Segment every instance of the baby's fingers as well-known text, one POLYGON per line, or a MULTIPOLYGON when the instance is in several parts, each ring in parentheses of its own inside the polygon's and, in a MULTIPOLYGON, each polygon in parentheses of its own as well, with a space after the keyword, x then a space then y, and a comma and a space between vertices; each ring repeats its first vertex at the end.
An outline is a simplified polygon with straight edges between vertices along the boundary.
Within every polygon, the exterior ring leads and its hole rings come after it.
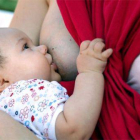
POLYGON ((110 48, 111 49, 108 49, 103 52, 102 53, 102 57, 105 62, 109 57, 110 57, 113 52, 114 51, 110 48))
POLYGON ((87 40, 85 41, 83 41, 80 46, 80 52, 81 52, 87 49, 91 41, 87 40))

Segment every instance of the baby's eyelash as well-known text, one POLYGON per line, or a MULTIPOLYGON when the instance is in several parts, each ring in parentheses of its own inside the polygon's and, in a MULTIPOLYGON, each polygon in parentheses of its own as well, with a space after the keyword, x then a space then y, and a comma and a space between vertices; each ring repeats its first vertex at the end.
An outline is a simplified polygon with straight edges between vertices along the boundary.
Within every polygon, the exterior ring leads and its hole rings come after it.
POLYGON ((24 49, 28 49, 29 48, 27 44, 28 43, 24 44, 23 50, 24 49))

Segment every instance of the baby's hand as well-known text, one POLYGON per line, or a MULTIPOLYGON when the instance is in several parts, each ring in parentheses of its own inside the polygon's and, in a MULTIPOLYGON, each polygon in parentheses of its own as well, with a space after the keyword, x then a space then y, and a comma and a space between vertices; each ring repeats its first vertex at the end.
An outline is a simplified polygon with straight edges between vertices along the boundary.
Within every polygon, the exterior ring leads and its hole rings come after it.
POLYGON ((104 45, 103 40, 98 38, 99 39, 95 39, 92 41, 83 41, 80 46, 80 52, 77 58, 77 68, 79 73, 94 71, 96 72, 103 73, 104 70, 108 59, 111 55, 113 51, 114 50, 110 49, 104 50, 105 46, 105 43, 104 45))

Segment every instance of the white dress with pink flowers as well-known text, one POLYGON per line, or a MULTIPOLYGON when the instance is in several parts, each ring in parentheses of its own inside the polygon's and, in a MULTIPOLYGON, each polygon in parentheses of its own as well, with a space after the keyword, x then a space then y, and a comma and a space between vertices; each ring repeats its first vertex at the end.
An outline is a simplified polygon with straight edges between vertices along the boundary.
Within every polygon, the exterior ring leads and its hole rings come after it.
POLYGON ((45 140, 49 139, 54 140, 56 140, 55 129, 55 125, 56 119, 60 112, 62 112, 64 104, 68 98, 67 92, 65 88, 60 85, 59 83, 54 81, 52 82, 47 81, 38 79, 32 79, 27 81, 23 80, 11 85, 2 92, 0 98, 0 110, 2 110, 6 112, 10 115, 16 120, 22 123, 23 124, 37 135, 39 139, 45 140))

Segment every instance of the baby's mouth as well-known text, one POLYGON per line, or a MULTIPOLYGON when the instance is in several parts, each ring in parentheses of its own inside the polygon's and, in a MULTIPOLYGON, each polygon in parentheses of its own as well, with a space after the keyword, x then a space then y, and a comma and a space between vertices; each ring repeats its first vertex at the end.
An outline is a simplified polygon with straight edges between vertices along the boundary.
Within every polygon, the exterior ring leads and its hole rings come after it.
POLYGON ((53 64, 52 62, 51 67, 53 67, 53 69, 57 72, 58 72, 58 68, 56 64, 54 62, 53 64))

